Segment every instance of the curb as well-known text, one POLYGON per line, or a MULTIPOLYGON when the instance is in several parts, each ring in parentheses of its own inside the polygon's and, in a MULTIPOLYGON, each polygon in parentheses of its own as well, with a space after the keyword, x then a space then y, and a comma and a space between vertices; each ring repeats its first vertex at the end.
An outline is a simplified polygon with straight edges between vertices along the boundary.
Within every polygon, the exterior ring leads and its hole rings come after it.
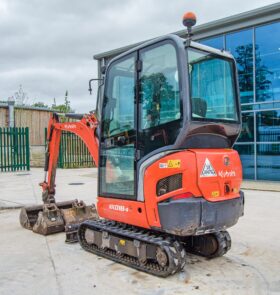
POLYGON ((15 209, 19 209, 24 207, 24 205, 17 205, 13 206, 0 206, 0 211, 7 210, 15 209))

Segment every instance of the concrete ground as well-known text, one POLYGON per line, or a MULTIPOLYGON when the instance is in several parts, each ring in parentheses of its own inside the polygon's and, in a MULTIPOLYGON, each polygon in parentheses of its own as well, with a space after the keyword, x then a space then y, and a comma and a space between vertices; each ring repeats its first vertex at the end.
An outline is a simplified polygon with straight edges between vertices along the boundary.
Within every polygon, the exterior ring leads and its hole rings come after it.
MULTIPOLYGON (((26 204, 40 203, 41 193, 38 183, 42 180, 43 174, 41 169, 34 169, 30 172, 0 173, 0 231, 0 295, 68 294, 141 294, 152 295, 187 294, 191 291, 195 294, 280 294, 280 220, 279 216, 280 208, 280 192, 273 192, 245 190, 246 200, 245 216, 241 218, 238 224, 229 230, 232 238, 232 249, 223 257, 212 260, 208 260, 194 255, 188 255, 188 263, 183 272, 168 278, 163 279, 151 276, 93 255, 82 250, 79 244, 64 244, 64 233, 57 234, 45 237, 33 233, 20 227, 18 220, 19 209, 6 209, 26 204)), ((57 181, 57 200, 64 200, 76 198, 82 198, 88 203, 95 202, 96 192, 96 169, 76 169, 74 170, 58 170, 57 181)))

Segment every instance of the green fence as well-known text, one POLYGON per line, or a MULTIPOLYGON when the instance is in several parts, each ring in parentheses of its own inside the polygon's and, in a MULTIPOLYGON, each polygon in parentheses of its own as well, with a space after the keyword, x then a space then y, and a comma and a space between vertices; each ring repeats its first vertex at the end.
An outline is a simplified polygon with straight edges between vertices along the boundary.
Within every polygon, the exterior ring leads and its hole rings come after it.
POLYGON ((30 170, 30 161, 29 138, 29 130, 26 126, 26 128, 0 128, 0 172, 7 171, 30 170))
MULTIPOLYGON (((57 168, 81 168, 94 167, 94 163, 92 158, 85 144, 79 137, 72 133, 63 130, 61 137, 58 162, 57 168)), ((44 133, 47 134, 47 128, 44 133)))

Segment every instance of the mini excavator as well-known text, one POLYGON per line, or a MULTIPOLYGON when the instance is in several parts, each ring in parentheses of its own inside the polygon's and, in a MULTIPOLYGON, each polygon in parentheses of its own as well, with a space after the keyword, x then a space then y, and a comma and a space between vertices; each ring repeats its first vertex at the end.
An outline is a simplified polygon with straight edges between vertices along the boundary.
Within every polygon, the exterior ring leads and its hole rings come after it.
MULTIPOLYGON (((59 123, 56 114, 51 118, 48 131, 48 146, 46 166, 48 177, 43 183, 43 199, 45 208, 39 208, 41 215, 49 209, 54 211, 75 210, 81 206, 86 213, 85 205, 78 202, 67 204, 56 204, 54 200, 54 181, 60 134, 61 130, 67 130, 76 134, 85 142, 98 168, 98 189, 97 214, 94 206, 90 207, 91 214, 85 213, 75 225, 72 231, 84 250, 156 276, 166 277, 182 270, 186 262, 186 251, 209 258, 223 256, 231 248, 231 239, 227 229, 237 223, 244 211, 244 194, 240 189, 242 178, 242 169, 239 155, 232 147, 240 133, 241 123, 238 80, 235 60, 232 55, 223 50, 219 50, 191 41, 192 27, 197 22, 194 13, 185 13, 183 23, 187 28, 187 39, 169 35, 146 42, 112 59, 104 69, 104 79, 97 102, 97 108, 94 114, 84 115, 79 122, 59 123)), ((25 220, 31 219, 25 213, 25 220)), ((66 231, 71 232, 71 226, 66 231)))

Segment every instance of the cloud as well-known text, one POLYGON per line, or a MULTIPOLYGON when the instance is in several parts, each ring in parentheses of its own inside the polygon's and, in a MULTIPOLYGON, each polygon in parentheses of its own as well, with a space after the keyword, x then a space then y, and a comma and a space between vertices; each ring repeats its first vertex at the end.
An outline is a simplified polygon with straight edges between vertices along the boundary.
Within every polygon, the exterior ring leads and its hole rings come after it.
POLYGON ((182 0, 173 1, 167 0, 124 0, 120 1, 114 0, 77 1, 73 0, 31 0, 27 1, 17 0, 0 0, 0 100, 6 99, 17 91, 20 83, 28 94, 30 101, 42 101, 50 105, 55 97, 58 103, 62 103, 66 89, 68 90, 71 104, 77 112, 85 112, 95 108, 95 98, 87 92, 89 79, 97 76, 97 66, 92 55, 182 29, 181 20, 182 14, 187 10, 195 11, 198 17, 198 23, 203 23, 276 2, 271 0, 255 0, 246 2, 239 0, 200 0, 196 1, 182 0))

